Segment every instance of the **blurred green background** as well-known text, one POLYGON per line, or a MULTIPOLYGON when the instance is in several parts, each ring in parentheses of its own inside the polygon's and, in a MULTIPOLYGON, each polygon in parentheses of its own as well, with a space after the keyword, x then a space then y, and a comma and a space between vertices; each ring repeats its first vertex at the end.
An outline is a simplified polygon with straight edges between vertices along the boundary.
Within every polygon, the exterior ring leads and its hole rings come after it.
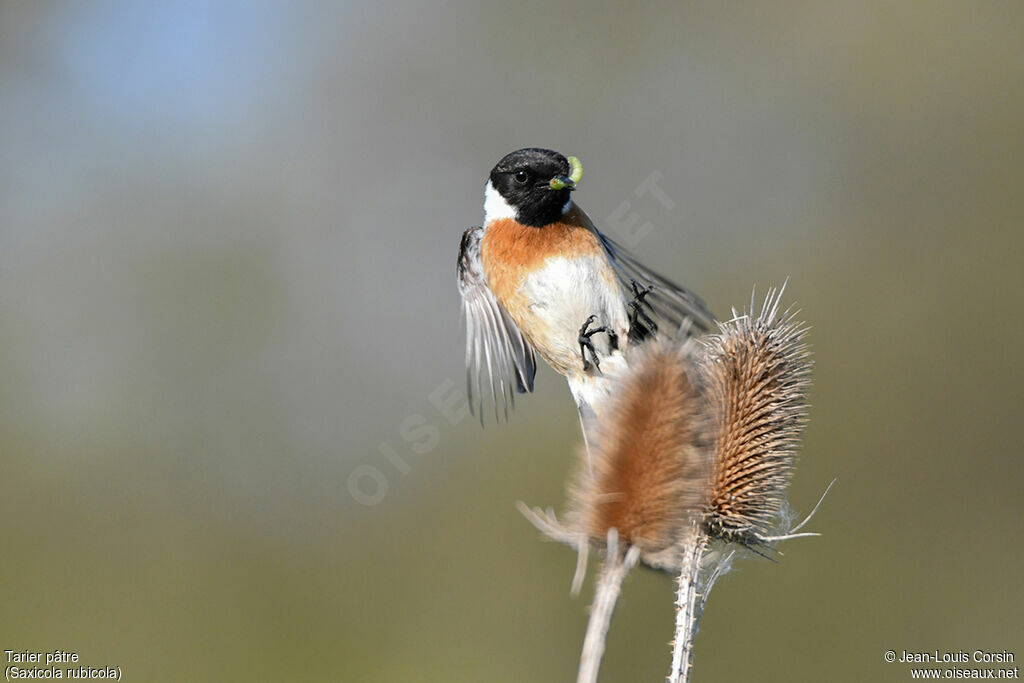
MULTIPOLYGON (((451 421, 436 406, 461 395, 463 345, 453 268, 460 232, 481 219, 483 179, 498 158, 521 146, 547 146, 581 157, 586 171, 577 198, 602 228, 630 214, 653 227, 634 249, 648 263, 700 292, 720 314, 790 276, 787 297, 811 326, 816 365, 812 417, 790 498, 795 512, 806 513, 833 476, 839 480, 812 526, 824 537, 787 544, 779 564, 748 556, 717 584, 696 643, 695 681, 904 681, 908 667, 883 662, 884 650, 1008 650, 1024 658, 1022 512, 1024 169, 1024 3, 674 3, 613 7, 584 3, 256 3, 2 2, 0 21, 0 649, 73 650, 88 664, 122 666, 124 681, 566 681, 574 678, 591 592, 571 600, 572 551, 543 541, 513 507, 517 500, 560 507, 579 432, 566 383, 545 367, 509 424, 480 429, 471 418, 451 421), (635 191, 654 172, 673 209, 635 191)), ((602 681, 660 681, 668 671, 673 587, 670 577, 641 569, 629 577, 611 632, 602 681)))

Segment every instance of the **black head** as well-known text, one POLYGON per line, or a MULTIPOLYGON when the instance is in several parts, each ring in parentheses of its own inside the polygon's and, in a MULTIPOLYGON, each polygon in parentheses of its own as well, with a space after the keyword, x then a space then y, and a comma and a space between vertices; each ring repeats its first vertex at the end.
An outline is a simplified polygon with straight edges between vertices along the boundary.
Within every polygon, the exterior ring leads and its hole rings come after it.
MULTIPOLYGON (((566 157, 554 151, 540 148, 524 148, 508 154, 494 167, 489 176, 490 184, 501 197, 515 213, 515 218, 522 224, 538 228, 560 220, 564 209, 570 200, 570 193, 576 184, 569 178, 570 165, 566 157)), ((488 197, 484 207, 486 211, 493 200, 497 204, 496 198, 488 197)))

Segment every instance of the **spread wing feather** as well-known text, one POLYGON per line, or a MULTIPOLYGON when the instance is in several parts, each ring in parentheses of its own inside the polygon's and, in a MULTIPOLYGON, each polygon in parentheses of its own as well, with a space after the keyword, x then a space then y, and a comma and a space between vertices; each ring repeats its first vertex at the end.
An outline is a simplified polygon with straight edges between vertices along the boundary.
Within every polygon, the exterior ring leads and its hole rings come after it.
POLYGON ((618 277, 629 297, 631 279, 652 290, 643 301, 653 313, 661 331, 672 333, 679 331, 689 319, 691 332, 702 333, 717 329, 715 316, 698 296, 642 264, 625 248, 598 231, 606 253, 618 277))
POLYGON ((480 243, 484 228, 474 227, 465 231, 461 240, 457 271, 466 327, 466 344, 467 388, 471 410, 479 414, 482 423, 484 395, 489 389, 494 405, 496 419, 501 420, 502 411, 507 420, 510 407, 514 407, 514 394, 531 392, 536 371, 535 353, 514 322, 494 296, 487 283, 480 256, 480 243))

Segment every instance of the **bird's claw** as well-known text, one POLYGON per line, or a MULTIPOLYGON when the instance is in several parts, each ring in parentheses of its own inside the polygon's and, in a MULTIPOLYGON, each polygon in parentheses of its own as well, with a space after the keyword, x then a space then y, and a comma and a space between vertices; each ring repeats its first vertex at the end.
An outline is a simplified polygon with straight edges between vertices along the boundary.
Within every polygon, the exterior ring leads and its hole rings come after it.
POLYGON ((644 305, 649 307, 644 298, 654 290, 654 285, 646 287, 631 279, 630 282, 633 298, 627 302, 629 327, 628 335, 631 342, 639 342, 656 334, 658 330, 657 324, 647 313, 644 309, 644 305))
POLYGON ((583 366, 584 371, 588 371, 591 366, 591 361, 588 361, 586 351, 589 349, 592 359, 593 366, 600 371, 600 365, 598 355, 591 339, 592 335, 602 332, 608 333, 610 349, 618 349, 618 336, 614 330, 605 326, 596 327, 591 329, 590 327, 597 319, 597 315, 590 315, 580 328, 578 339, 583 366))

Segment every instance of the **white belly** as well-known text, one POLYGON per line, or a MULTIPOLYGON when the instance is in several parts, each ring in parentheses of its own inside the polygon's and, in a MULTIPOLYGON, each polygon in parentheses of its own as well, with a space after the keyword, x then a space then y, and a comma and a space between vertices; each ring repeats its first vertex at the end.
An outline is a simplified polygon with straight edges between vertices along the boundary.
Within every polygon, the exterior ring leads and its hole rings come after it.
MULTIPOLYGON (((568 376, 584 372, 578 339, 580 328, 591 315, 597 316, 592 327, 608 326, 617 333, 620 346, 627 344, 628 322, 622 293, 609 265, 603 256, 555 257, 548 259, 543 267, 533 272, 524 282, 521 291, 528 302, 530 313, 537 319, 530 339, 538 352, 558 371, 568 376)), ((612 354, 608 335, 599 333, 590 338, 601 359, 612 354)))

